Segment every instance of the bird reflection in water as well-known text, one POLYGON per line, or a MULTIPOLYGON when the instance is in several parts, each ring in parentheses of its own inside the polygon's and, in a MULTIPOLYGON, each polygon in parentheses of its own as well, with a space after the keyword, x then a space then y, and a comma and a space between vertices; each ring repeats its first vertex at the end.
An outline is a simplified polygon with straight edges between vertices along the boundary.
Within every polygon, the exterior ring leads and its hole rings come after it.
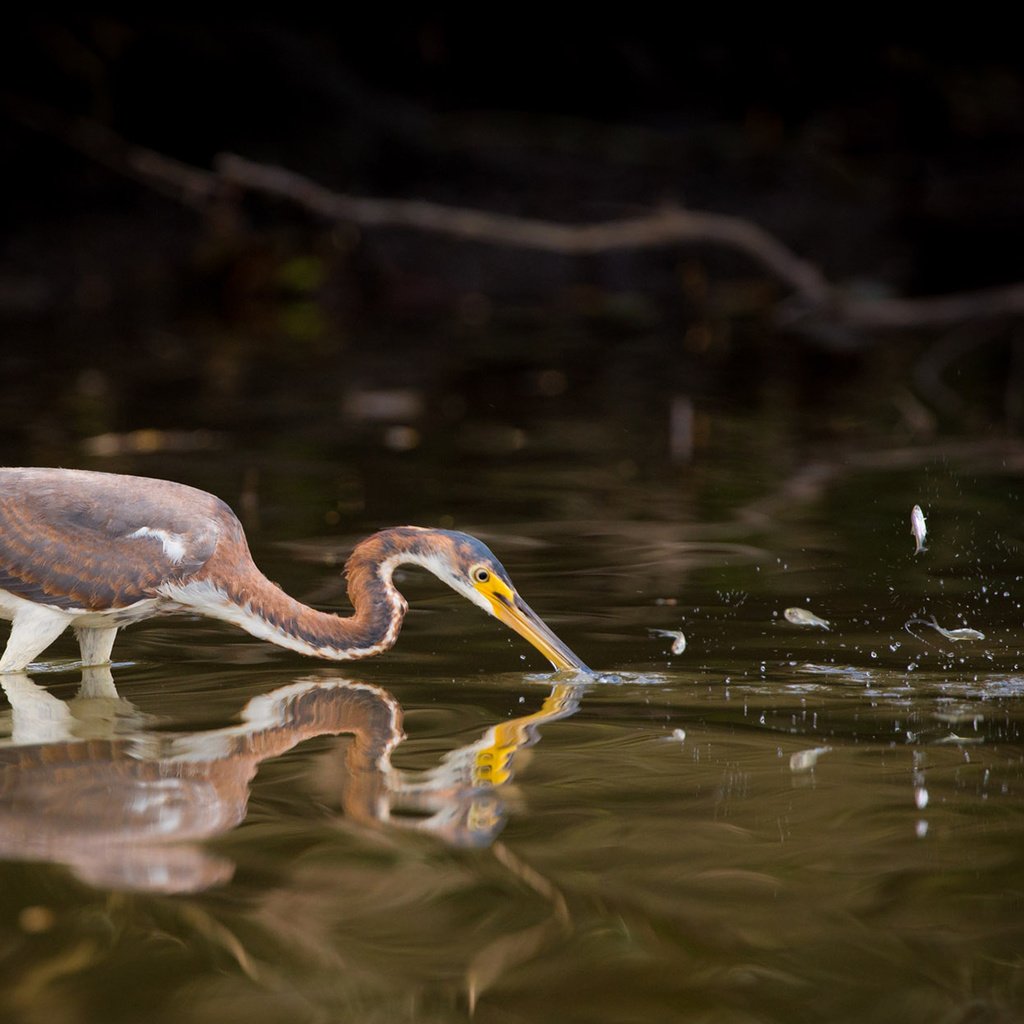
POLYGON ((536 742, 538 725, 570 715, 579 707, 582 685, 557 683, 539 711, 492 726, 479 740, 449 753, 438 767, 423 773, 400 772, 391 765, 391 753, 404 737, 401 707, 392 695, 375 685, 339 678, 306 678, 248 701, 237 724, 207 731, 174 733, 147 728, 144 716, 116 694, 109 668, 85 669, 78 698, 64 703, 23 674, 5 674, 0 681, 11 705, 10 739, 0 745, 0 858, 63 863, 85 882, 116 889, 169 892, 198 891, 231 879, 234 863, 202 844, 240 824, 246 815, 250 783, 261 764, 316 736, 350 734, 339 779, 341 806, 346 818, 363 824, 426 831, 456 846, 486 846, 493 843, 505 820, 499 788, 511 780, 515 753, 536 742))

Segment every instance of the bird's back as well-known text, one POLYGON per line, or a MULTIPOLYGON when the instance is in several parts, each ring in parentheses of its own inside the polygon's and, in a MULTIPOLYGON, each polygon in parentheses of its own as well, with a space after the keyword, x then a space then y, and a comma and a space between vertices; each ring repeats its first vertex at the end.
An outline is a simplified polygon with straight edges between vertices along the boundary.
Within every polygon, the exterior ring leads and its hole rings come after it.
POLYGON ((160 584, 185 580, 205 566, 221 539, 245 545, 240 525, 228 506, 214 495, 177 483, 154 479, 77 470, 30 468, 0 468, 0 590, 42 604, 68 609, 80 608, 92 611, 124 607, 154 596, 160 584))

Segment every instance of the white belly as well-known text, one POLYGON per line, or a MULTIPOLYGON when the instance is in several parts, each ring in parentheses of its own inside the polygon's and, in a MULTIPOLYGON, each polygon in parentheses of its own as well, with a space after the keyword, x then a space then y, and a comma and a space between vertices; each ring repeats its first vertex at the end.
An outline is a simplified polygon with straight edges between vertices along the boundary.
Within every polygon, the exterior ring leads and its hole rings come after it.
POLYGON ((12 621, 19 615, 28 615, 42 607, 65 618, 67 625, 88 628, 101 628, 125 625, 150 617, 178 610, 172 602, 162 598, 146 599, 125 607, 95 611, 79 608, 62 608, 40 605, 4 590, 0 589, 0 618, 12 621))

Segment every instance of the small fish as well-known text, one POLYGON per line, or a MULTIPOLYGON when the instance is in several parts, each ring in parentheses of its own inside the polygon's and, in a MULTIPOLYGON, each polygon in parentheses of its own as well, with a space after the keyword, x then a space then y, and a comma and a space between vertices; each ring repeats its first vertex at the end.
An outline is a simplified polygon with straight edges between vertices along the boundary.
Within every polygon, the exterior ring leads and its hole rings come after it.
POLYGON ((927 550, 924 544, 927 532, 925 517, 921 508, 919 505, 915 505, 912 510, 910 515, 911 527, 911 532, 915 540, 915 555, 927 550))
POLYGON ((975 640, 984 640, 985 636, 981 631, 967 627, 962 627, 950 630, 939 625, 933 614, 931 621, 920 619, 910 619, 906 625, 917 624, 932 627, 945 638, 952 641, 975 640))
POLYGON ((784 618, 789 622, 795 625, 803 626, 816 627, 826 630, 830 630, 830 622, 805 609, 792 607, 784 610, 784 618))
POLYGON ((680 631, 657 629, 651 628, 648 632, 653 636, 660 636, 674 639, 670 649, 673 654, 680 655, 685 651, 687 643, 684 633, 680 631))
POLYGON ((821 755, 831 752, 832 748, 828 746, 823 746, 799 751, 791 755, 790 762, 790 770, 795 772, 812 771, 821 755))
POLYGON ((937 739, 933 741, 935 744, 952 745, 977 744, 984 743, 985 737, 970 737, 960 736, 951 732, 948 736, 937 739))

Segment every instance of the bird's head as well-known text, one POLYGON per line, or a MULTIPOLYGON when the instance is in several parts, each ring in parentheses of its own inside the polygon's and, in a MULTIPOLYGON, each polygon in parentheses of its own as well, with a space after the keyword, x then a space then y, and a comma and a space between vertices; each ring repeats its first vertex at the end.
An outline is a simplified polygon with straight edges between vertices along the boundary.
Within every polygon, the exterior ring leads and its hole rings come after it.
POLYGON ((518 594, 506 570, 486 545, 470 535, 454 531, 422 530, 408 558, 424 566, 459 593, 523 637, 547 658, 556 669, 589 672, 588 668, 554 633, 518 594))

